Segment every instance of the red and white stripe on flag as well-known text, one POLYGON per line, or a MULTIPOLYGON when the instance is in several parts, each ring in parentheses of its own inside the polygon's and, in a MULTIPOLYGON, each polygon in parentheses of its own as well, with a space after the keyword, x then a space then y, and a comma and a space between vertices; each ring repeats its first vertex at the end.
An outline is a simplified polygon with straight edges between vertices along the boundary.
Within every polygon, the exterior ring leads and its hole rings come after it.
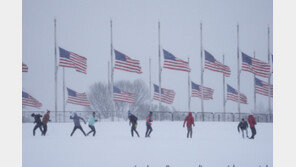
POLYGON ((23 106, 27 106, 31 107, 38 108, 42 107, 42 103, 41 103, 37 100, 27 93, 23 91, 22 94, 22 104, 23 106))
MULTIPOLYGON (((214 90, 210 88, 206 87, 203 87, 203 98, 204 100, 208 100, 213 99, 213 94, 214 90)), ((202 95, 201 91, 194 89, 192 89, 192 97, 197 97, 201 98, 202 96, 200 95, 202 95)))
POLYGON ((22 72, 28 72, 28 66, 26 64, 22 63, 22 72))
POLYGON ((135 103, 135 97, 133 93, 129 93, 124 91, 121 91, 121 93, 113 93, 113 97, 114 101, 117 101, 131 103, 135 103))
POLYGON ((90 106, 90 103, 87 97, 86 93, 78 93, 68 88, 68 96, 67 103, 75 104, 76 105, 86 106, 90 106))
POLYGON ((60 49, 60 59, 59 66, 64 67, 73 68, 78 72, 80 72, 86 74, 87 72, 87 58, 79 55, 73 52, 70 52, 61 48, 60 49))
MULTIPOLYGON (((167 89, 163 88, 162 89, 163 94, 162 92, 161 96, 161 102, 167 103, 168 104, 172 104, 174 102, 175 92, 172 90, 167 89)), ((154 94, 153 99, 158 101, 160 100, 159 93, 160 92, 154 92, 154 94)))
MULTIPOLYGON (((227 96, 227 100, 231 100, 237 102, 238 102, 238 94, 229 93, 228 91, 227 96)), ((244 94, 240 93, 240 103, 245 104, 247 104, 247 98, 244 94)))

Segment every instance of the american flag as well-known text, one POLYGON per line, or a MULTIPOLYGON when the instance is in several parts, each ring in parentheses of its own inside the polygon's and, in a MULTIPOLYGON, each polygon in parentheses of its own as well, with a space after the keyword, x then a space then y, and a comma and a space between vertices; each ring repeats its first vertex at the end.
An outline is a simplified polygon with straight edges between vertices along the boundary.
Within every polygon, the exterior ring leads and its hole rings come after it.
POLYGON ((86 106, 90 106, 90 103, 87 97, 86 93, 78 93, 75 91, 71 89, 67 88, 68 96, 67 103, 69 103, 79 105, 86 106))
MULTIPOLYGON (((161 88, 161 102, 167 103, 168 104, 172 104, 174 102, 175 92, 172 90, 167 89, 163 88, 161 88)), ((160 101, 158 100, 160 100, 159 97, 160 99, 159 94, 159 86, 158 86, 154 84, 154 95, 153 99, 156 100, 160 101)))
MULTIPOLYGON (((193 82, 191 82, 192 91, 192 95, 190 96, 194 97, 198 97, 200 98, 202 97, 202 93, 201 89, 202 87, 200 85, 196 84, 193 82)), ((204 100, 208 100, 213 99, 213 94, 214 90, 210 88, 206 87, 203 86, 203 98, 204 100)))
MULTIPOLYGON (((257 78, 255 78, 255 88, 256 88, 255 92, 262 95, 267 96, 268 96, 268 87, 269 89, 268 83, 261 80, 257 78)), ((273 85, 270 85, 270 97, 273 97, 273 85)))
MULTIPOLYGON (((231 100, 237 102, 238 102, 238 93, 234 88, 227 84, 227 100, 231 100)), ((247 104, 247 98, 244 94, 240 93, 240 103, 247 104)))
POLYGON ((243 71, 247 71, 259 76, 268 78, 269 76, 270 70, 270 66, 269 64, 255 58, 253 58, 249 56, 242 52, 242 69, 243 71))
POLYGON ((124 54, 116 50, 114 50, 115 56, 115 67, 113 68, 120 70, 129 71, 127 72, 132 72, 140 74, 142 73, 141 69, 140 62, 141 61, 132 59, 124 54))
POLYGON ((135 95, 133 93, 129 93, 121 90, 118 88, 114 86, 113 87, 113 100, 115 101, 126 102, 131 103, 135 103, 135 95))
POLYGON ((190 72, 192 70, 189 67, 189 63, 180 59, 179 59, 172 54, 167 51, 163 49, 164 59, 164 68, 175 70, 190 72))
POLYGON ((42 104, 30 95, 27 93, 23 91, 22 92, 22 105, 24 106, 28 106, 38 108, 42 107, 42 104))
POLYGON ((22 63, 22 72, 28 72, 28 66, 26 64, 22 63))
POLYGON ((62 48, 59 48, 60 58, 59 66, 64 67, 73 68, 78 72, 80 72, 86 74, 87 64, 87 58, 84 57, 77 54, 73 52, 68 51, 62 48))
POLYGON ((212 55, 208 52, 205 50, 205 69, 211 70, 214 71, 223 73, 226 77, 230 77, 231 71, 229 67, 221 63, 215 59, 213 55, 212 55))

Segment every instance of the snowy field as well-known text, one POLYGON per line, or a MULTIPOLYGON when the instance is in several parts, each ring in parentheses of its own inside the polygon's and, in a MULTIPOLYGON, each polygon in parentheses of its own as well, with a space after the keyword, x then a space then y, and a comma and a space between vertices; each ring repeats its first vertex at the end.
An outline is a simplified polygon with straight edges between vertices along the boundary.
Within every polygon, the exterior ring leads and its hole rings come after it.
MULTIPOLYGON (((269 123, 257 123, 257 133, 255 140, 245 139, 237 132, 237 123, 201 122, 197 122, 193 130, 193 139, 186 139, 186 128, 182 128, 182 122, 153 122, 151 138, 145 138, 144 135, 146 129, 145 122, 140 122, 137 129, 140 134, 140 138, 136 137, 132 138, 130 132, 130 127, 128 122, 99 122, 96 124, 97 136, 92 136, 84 137, 80 130, 76 131, 72 138, 70 134, 73 128, 73 123, 48 123, 48 133, 46 137, 41 136, 39 129, 36 130, 36 136, 32 136, 33 123, 24 123, 22 128, 23 130, 22 149, 23 157, 22 162, 24 167, 133 167, 136 165, 138 167, 164 167, 169 164, 172 167, 196 167, 200 164, 204 167, 225 167, 234 164, 238 167, 256 167, 268 165, 268 167, 273 167, 273 124, 269 123)), ((83 124, 83 127, 86 132, 90 130, 88 126, 83 124)), ((249 128, 249 135, 251 134, 249 128)))

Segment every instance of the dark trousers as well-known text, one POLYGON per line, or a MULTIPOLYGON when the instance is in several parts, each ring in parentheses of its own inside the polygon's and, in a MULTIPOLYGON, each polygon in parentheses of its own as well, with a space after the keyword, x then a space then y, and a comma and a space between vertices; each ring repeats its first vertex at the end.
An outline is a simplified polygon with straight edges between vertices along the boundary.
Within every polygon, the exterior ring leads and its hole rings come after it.
POLYGON ((33 134, 35 137, 35 132, 38 127, 43 135, 42 124, 43 123, 37 123, 34 128, 33 130, 33 134))
POLYGON ((147 129, 146 127, 146 132, 145 137, 150 137, 151 131, 152 133, 152 129, 151 125, 147 124, 146 125, 147 129))
POLYGON ((136 129, 137 124, 132 124, 131 130, 131 134, 133 138, 134 134, 133 132, 135 131, 135 133, 136 133, 138 137, 140 137, 136 129))
POLYGON ((256 136, 256 131, 255 127, 253 127, 251 128, 252 136, 251 135, 250 139, 254 139, 255 134, 256 136))
POLYGON ((188 137, 192 138, 192 126, 187 126, 187 138, 190 138, 188 137))
POLYGON ((76 129, 80 129, 83 133, 86 137, 86 135, 84 131, 81 126, 74 126, 74 128, 71 134, 71 137, 73 135, 76 130, 76 129))
POLYGON ((42 135, 44 135, 45 136, 47 132, 47 124, 42 123, 43 131, 42 135))
POLYGON ((89 125, 89 126, 91 130, 92 131, 90 131, 86 134, 88 135, 93 132, 93 136, 95 136, 96 132, 96 130, 94 126, 93 125, 89 125))

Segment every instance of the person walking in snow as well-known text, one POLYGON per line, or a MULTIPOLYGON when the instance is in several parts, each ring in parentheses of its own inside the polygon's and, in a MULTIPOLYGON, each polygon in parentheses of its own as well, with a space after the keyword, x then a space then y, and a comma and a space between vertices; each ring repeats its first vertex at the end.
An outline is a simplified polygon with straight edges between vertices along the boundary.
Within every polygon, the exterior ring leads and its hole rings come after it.
POLYGON ((152 121, 152 113, 150 110, 149 114, 146 119, 146 128, 147 126, 146 130, 145 137, 150 137, 150 135, 152 131, 152 127, 151 127, 153 119, 152 121))
POLYGON ((129 125, 131 125, 132 123, 131 130, 131 134, 133 138, 134 134, 133 132, 135 131, 135 133, 136 133, 138 137, 140 137, 136 129, 137 127, 137 117, 134 115, 130 113, 132 112, 128 111, 129 125))
POLYGON ((41 135, 43 133, 42 126, 41 117, 43 116, 39 114, 32 113, 31 115, 34 119, 34 123, 36 124, 33 129, 33 136, 35 136, 35 132, 37 128, 39 128, 41 132, 41 135))
POLYGON ((80 129, 84 135, 85 137, 86 135, 80 124, 80 120, 81 120, 86 124, 85 120, 81 117, 78 116, 77 113, 74 113, 74 117, 70 116, 70 119, 73 119, 74 125, 73 131, 72 132, 70 136, 72 136, 76 130, 76 129, 80 129))
POLYGON ((251 129, 252 135, 250 138, 250 139, 254 139, 254 137, 256 134, 256 128, 255 130, 256 120, 255 118, 252 114, 248 116, 248 121, 251 129))
POLYGON ((87 136, 91 133, 93 132, 93 136, 95 136, 96 132, 95 125, 94 127, 95 122, 99 121, 96 119, 96 117, 95 112, 93 112, 89 119, 89 126, 91 130, 91 132, 90 130, 87 134, 87 136))
POLYGON ((185 123, 187 122, 186 127, 187 125, 187 138, 190 138, 188 137, 192 138, 192 125, 195 126, 194 121, 194 119, 191 112, 190 113, 189 111, 188 116, 187 115, 184 121, 183 126, 184 127, 185 127, 185 123))
POLYGON ((47 112, 43 117, 42 122, 43 131, 42 135, 45 136, 47 132, 47 123, 52 120, 48 119, 50 118, 50 114, 49 116, 50 112, 48 109, 47 112))
POLYGON ((243 139, 244 137, 244 130, 246 133, 247 139, 248 137, 248 132, 247 127, 248 129, 248 124, 243 118, 239 123, 237 128, 239 133, 241 129, 242 135, 243 139))

